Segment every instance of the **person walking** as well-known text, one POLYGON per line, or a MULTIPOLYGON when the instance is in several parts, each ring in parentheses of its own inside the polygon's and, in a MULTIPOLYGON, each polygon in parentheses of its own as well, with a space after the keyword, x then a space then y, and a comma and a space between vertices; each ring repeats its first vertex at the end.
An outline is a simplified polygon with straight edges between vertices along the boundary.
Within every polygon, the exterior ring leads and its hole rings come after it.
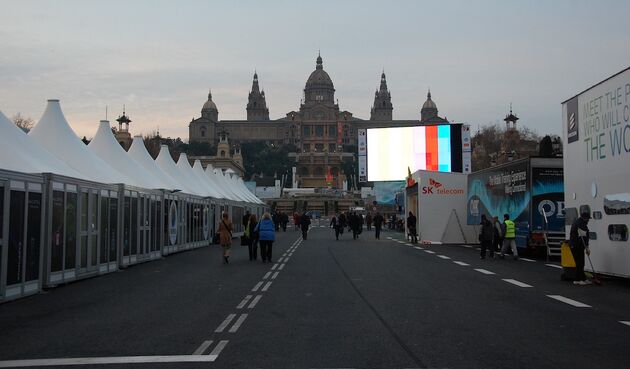
POLYGON ((414 214, 410 211, 408 216, 407 219, 407 226, 410 238, 412 243, 417 244, 417 219, 414 214))
POLYGON ((263 216, 261 220, 257 225, 254 230, 255 233, 258 233, 258 237, 260 245, 260 250, 261 258, 263 263, 268 262, 272 262, 272 247, 275 240, 275 225, 270 214, 266 212, 263 216))
POLYGON ((494 231, 493 237, 492 252, 491 257, 493 257, 495 252, 500 252, 501 247, 503 240, 503 235, 504 233, 503 228, 498 218, 498 216, 494 216, 493 219, 493 233, 494 231))
MULTIPOLYGON (((246 234, 248 238, 249 258, 250 261, 254 261, 257 260, 258 238, 259 234, 255 230, 258 224, 256 215, 252 214, 246 228, 246 234)), ((262 252, 261 255, 262 257, 262 252)))
POLYGON ((373 218, 371 214, 372 213, 368 213, 365 219, 367 227, 367 229, 369 232, 372 228, 373 218))
POLYGON ((346 215, 345 212, 343 212, 339 215, 340 231, 340 235, 343 235, 345 228, 348 224, 348 220, 346 215))
POLYGON ((340 223, 337 215, 334 215, 331 220, 330 225, 330 227, 334 228, 336 240, 339 240, 340 230, 340 223))
POLYGON ((281 223, 283 231, 286 232, 287 227, 289 220, 288 214, 287 214, 283 212, 281 214, 281 223))
POLYGON ((232 240, 232 233, 233 227, 232 223, 229 218, 227 212, 222 213, 221 223, 220 221, 218 232, 220 236, 220 243, 222 247, 223 251, 223 255, 224 263, 228 265, 230 255, 232 240))
POLYGON ((486 255, 486 251, 488 250, 490 254, 490 257, 493 257, 493 252, 492 248, 494 233, 494 229, 493 225, 487 218, 485 214, 481 214, 481 231, 479 235, 479 240, 481 244, 480 251, 480 259, 485 259, 486 255))
POLYGON ((303 213, 300 217, 300 223, 302 234, 303 240, 306 240, 307 238, 309 227, 311 223, 310 217, 307 213, 303 213))
POLYGON ((300 229, 300 217, 298 213, 296 211, 293 216, 294 226, 294 230, 297 231, 300 229))
POLYGON ((508 248, 511 248, 513 255, 514 260, 518 260, 519 258, 515 240, 516 234, 515 223, 510 219, 508 214, 504 214, 504 224, 505 228, 503 244, 501 249, 500 258, 503 259, 505 258, 505 253, 508 248))
POLYGON ((592 283, 588 281, 584 272, 585 263, 585 259, 584 255, 590 255, 589 240, 589 232, 588 223, 590 219, 590 212, 583 212, 572 224, 570 230, 570 247, 576 266, 576 279, 573 283, 576 285, 586 285, 592 283))
POLYGON ((383 225, 384 217, 379 213, 381 212, 377 212, 373 219, 375 231, 375 237, 376 239, 380 239, 380 233, 383 225))
POLYGON ((246 229, 247 225, 250 220, 250 217, 251 215, 249 210, 248 209, 242 219, 243 230, 244 229, 246 229))

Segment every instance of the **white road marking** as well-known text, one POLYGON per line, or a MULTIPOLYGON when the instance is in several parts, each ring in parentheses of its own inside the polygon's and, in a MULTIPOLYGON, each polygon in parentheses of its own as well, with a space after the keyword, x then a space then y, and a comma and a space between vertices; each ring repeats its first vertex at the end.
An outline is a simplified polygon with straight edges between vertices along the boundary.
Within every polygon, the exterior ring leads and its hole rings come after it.
POLYGON ((241 314, 233 326, 230 328, 229 333, 233 333, 237 332, 240 327, 245 320, 247 318, 248 314, 241 314))
POLYGON ((536 262, 536 260, 526 258, 520 257, 519 259, 524 261, 531 262, 536 262))
POLYGON ((173 355, 169 356, 133 356, 111 357, 97 357, 75 358, 64 358, 58 359, 50 358, 46 359, 18 360, 0 361, 0 368, 30 367, 53 366, 84 365, 119 364, 150 363, 164 363, 187 362, 213 362, 217 359, 217 355, 173 355))
POLYGON ((619 321, 620 323, 625 325, 630 326, 630 321, 619 321))
POLYGON ((285 259, 282 257, 278 259, 277 262, 280 263, 285 259))
POLYGON ((423 250, 423 248, 418 246, 414 246, 414 248, 419 250, 423 250))
POLYGON ((285 263, 284 263, 280 265, 278 269, 279 270, 283 270, 283 269, 285 265, 285 263))
POLYGON ((501 279, 504 281, 511 284, 521 287, 525 288, 529 288, 534 287, 530 285, 513 279, 501 279))
POLYGON ((252 295, 247 295, 239 304, 237 307, 237 309, 242 309, 248 302, 252 297, 252 295))
POLYGON ((270 281, 271 282, 267 282, 264 287, 263 287, 261 291, 266 292, 269 288, 271 286, 272 282, 270 281))
POLYGON ((229 314, 227 318, 223 321, 215 331, 217 333, 221 333, 231 322, 236 316, 236 314, 229 314))
POLYGON ((213 341, 212 340, 208 340, 206 341, 205 341, 194 351, 192 355, 202 355, 208 348, 211 345, 213 341))
POLYGON ((268 276, 270 276, 272 272, 271 271, 267 272, 264 276, 263 279, 266 279, 270 277, 268 276))
POLYGON ((474 269, 474 270, 479 272, 483 274, 490 275, 494 275, 495 273, 485 269, 474 269))
POLYGON ((272 280, 276 278, 278 276, 279 272, 277 271, 276 271, 271 278, 272 280))
POLYGON ((481 248, 476 248, 476 250, 481 250, 481 248))
POLYGON ((544 264, 547 266, 559 269, 562 269, 562 266, 561 265, 553 264, 544 264))
POLYGON ((409 243, 405 243, 405 245, 412 247, 413 247, 413 245, 409 243))
POLYGON ((252 301, 248 307, 248 309, 253 309, 255 307, 262 297, 262 295, 257 295, 252 301))
POLYGON ((258 282, 252 290, 252 292, 254 292, 258 291, 258 290, 262 285, 265 282, 261 281, 259 282, 258 282))
POLYGON ((438 257, 442 259, 451 259, 451 258, 445 255, 435 255, 438 257))
POLYGON ((427 249, 423 250, 427 253, 431 254, 435 254, 435 252, 430 250, 425 250, 427 249))
POLYGON ((470 245, 461 245, 464 247, 468 248, 472 248, 472 246, 470 245))
POLYGON ((386 237, 387 239, 392 240, 392 237, 386 237))
POLYGON ((592 307, 589 305, 585 304, 578 301, 567 298, 560 295, 546 295, 549 297, 558 301, 560 301, 573 306, 576 307, 586 308, 587 307, 592 307))
POLYGON ((210 354, 209 356, 213 359, 211 360, 214 361, 218 358, 219 355, 222 351, 229 341, 227 340, 221 340, 210 354))
POLYGON ((460 261, 454 261, 452 262, 461 266, 469 266, 470 264, 460 261))
POLYGON ((275 270, 277 268, 278 264, 277 263, 275 264, 271 267, 271 270, 275 270))

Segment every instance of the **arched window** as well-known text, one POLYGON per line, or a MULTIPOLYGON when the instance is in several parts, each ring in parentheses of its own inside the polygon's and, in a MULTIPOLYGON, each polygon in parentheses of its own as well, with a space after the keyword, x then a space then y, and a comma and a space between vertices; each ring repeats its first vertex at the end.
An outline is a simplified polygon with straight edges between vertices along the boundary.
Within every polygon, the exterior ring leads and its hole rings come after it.
POLYGON ((221 150, 220 155, 221 157, 225 157, 226 153, 225 150, 221 150))
POLYGON ((201 127, 200 129, 200 133, 201 137, 206 137, 207 131, 206 127, 201 127))

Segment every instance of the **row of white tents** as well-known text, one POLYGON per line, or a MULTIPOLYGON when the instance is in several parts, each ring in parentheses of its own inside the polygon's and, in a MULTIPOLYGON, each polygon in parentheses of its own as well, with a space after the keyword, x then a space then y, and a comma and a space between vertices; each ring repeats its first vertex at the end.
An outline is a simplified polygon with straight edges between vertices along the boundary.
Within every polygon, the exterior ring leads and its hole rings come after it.
POLYGON ((116 141, 108 121, 101 121, 93 140, 86 146, 74 132, 64 117, 58 100, 49 100, 44 115, 27 135, 0 112, 0 301, 14 299, 58 284, 113 271, 125 266, 162 257, 171 253, 208 245, 216 229, 222 212, 229 213, 235 227, 234 236, 242 231, 241 217, 248 211, 259 216, 267 209, 266 205, 249 191, 240 177, 208 166, 204 169, 197 159, 191 167, 185 153, 175 163, 166 145, 162 145, 158 157, 154 160, 147 151, 141 136, 135 136, 129 150, 125 151, 116 141))

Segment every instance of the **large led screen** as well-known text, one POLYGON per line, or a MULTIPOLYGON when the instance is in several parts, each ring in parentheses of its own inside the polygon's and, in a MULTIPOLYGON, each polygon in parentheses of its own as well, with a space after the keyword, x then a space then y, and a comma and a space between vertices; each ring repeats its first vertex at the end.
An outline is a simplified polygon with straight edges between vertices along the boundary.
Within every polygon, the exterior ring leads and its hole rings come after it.
POLYGON ((368 181, 387 181, 402 180, 408 176, 408 168, 413 172, 420 170, 448 172, 461 172, 461 124, 456 125, 443 125, 387 128, 375 128, 367 129, 367 171, 368 181))

